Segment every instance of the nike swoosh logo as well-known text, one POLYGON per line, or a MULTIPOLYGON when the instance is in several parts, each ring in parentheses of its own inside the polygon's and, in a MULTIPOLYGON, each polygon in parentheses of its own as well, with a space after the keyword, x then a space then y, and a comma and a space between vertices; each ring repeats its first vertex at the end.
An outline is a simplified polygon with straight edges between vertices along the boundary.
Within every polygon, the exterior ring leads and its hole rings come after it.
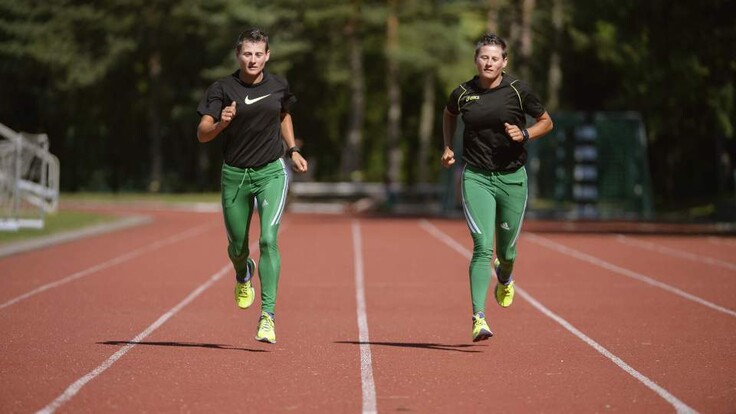
POLYGON ((263 99, 271 95, 272 94, 268 94, 257 98, 251 99, 249 99, 247 95, 244 100, 244 101, 246 105, 250 105, 263 99))

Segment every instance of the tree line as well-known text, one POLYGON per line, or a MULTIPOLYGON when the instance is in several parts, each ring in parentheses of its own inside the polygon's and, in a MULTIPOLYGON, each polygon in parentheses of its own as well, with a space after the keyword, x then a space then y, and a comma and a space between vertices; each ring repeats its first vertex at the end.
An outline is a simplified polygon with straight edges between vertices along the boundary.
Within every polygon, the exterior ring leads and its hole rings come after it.
POLYGON ((564 111, 636 111, 642 113, 648 136, 650 164, 656 198, 660 205, 723 198, 733 194, 736 55, 735 1, 707 0, 698 3, 626 0, 291 0, 26 0, 0 0, 0 121, 17 130, 46 133, 62 163, 62 188, 67 191, 137 191, 172 192, 218 190, 221 155, 218 141, 205 145, 196 142, 197 104, 209 83, 237 69, 232 47, 239 32, 253 26, 266 30, 271 38, 271 58, 267 70, 287 77, 298 100, 293 110, 296 133, 313 165, 315 180, 354 180, 414 183, 437 181, 441 141, 441 112, 450 90, 474 74, 474 43, 482 33, 495 32, 509 41, 509 72, 527 80, 541 96, 551 114, 564 111))

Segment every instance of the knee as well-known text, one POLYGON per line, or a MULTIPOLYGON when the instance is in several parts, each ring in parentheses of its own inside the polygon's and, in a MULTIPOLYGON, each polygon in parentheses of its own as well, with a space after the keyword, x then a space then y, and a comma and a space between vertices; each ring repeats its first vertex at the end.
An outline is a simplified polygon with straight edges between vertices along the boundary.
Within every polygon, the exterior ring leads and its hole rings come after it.
POLYGON ((493 247, 491 242, 487 240, 479 239, 474 241, 473 257, 477 257, 490 258, 493 253, 493 247))
POLYGON ((259 246, 261 251, 268 250, 277 250, 278 248, 277 242, 277 238, 275 234, 268 233, 266 234, 262 234, 259 240, 259 246))

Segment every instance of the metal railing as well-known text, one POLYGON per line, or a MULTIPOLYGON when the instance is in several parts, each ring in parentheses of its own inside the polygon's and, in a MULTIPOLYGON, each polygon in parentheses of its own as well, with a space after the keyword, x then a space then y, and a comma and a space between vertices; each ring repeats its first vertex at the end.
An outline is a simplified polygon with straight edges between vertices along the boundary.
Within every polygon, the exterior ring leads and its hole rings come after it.
POLYGON ((60 163, 58 158, 49 152, 49 142, 47 134, 29 134, 17 132, 0 123, 0 231, 15 231, 21 228, 43 228, 46 213, 57 211, 59 196, 60 163))

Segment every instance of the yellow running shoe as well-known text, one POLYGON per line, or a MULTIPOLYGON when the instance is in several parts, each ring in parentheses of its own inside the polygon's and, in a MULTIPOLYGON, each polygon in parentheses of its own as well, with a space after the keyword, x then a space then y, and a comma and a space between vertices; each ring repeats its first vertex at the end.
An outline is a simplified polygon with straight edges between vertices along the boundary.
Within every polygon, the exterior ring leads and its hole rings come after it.
POLYGON ((267 342, 272 344, 276 343, 275 328, 275 324, 274 320, 270 314, 262 310, 260 319, 258 325, 258 330, 255 339, 262 342, 267 342))
POLYGON ((473 315, 473 342, 476 342, 489 339, 493 334, 488 325, 485 319, 485 316, 483 312, 479 312, 473 315))
MULTIPOLYGON (((515 281, 511 280, 505 285, 499 282, 498 282, 495 288, 495 297, 498 304, 502 307, 508 307, 512 304, 514 297, 515 292, 514 287, 514 282, 515 281)), ((500 261, 495 258, 494 265, 496 271, 497 279, 500 269, 500 261)))
POLYGON ((238 307, 242 309, 246 309, 254 303, 255 297, 255 292, 252 283, 255 267, 255 262, 251 258, 247 258, 247 267, 250 275, 247 281, 242 283, 236 281, 235 292, 235 300, 238 307))

